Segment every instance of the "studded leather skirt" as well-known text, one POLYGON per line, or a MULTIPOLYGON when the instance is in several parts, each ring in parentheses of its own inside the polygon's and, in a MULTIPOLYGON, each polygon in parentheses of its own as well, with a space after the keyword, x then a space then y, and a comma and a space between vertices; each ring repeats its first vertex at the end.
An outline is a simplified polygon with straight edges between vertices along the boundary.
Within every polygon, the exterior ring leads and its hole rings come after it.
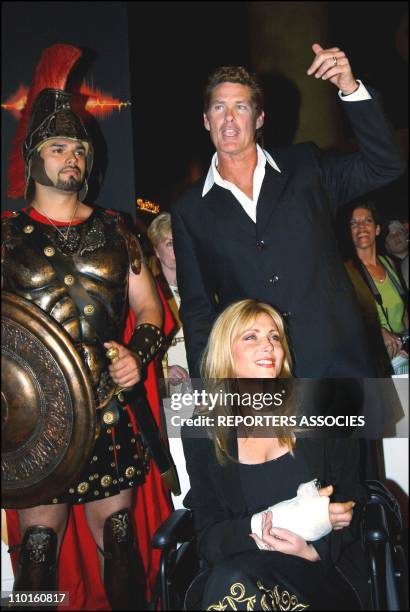
POLYGON ((64 503, 73 504, 82 504, 119 494, 121 490, 132 488, 138 486, 143 483, 149 468, 149 459, 148 452, 135 428, 131 417, 132 413, 130 406, 120 406, 119 413, 119 419, 115 426, 106 427, 102 425, 89 461, 76 482, 70 484, 65 492, 57 498, 50 500, 50 504, 64 503))

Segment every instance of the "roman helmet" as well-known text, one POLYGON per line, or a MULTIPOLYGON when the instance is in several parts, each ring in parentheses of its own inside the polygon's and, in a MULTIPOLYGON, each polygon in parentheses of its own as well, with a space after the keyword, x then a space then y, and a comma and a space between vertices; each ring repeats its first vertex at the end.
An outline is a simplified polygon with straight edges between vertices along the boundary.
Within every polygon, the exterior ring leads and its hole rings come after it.
POLYGON ((43 161, 39 154, 43 145, 48 141, 59 137, 79 141, 83 144, 86 152, 86 171, 84 182, 78 195, 79 200, 84 201, 88 188, 87 179, 91 172, 93 161, 93 147, 89 136, 81 118, 73 109, 71 93, 65 90, 67 78, 72 68, 82 54, 81 50, 70 45, 57 44, 45 49, 37 66, 32 84, 13 145, 13 149, 10 159, 8 178, 8 197, 28 199, 34 180, 42 184, 48 185, 52 184, 45 172, 43 161))

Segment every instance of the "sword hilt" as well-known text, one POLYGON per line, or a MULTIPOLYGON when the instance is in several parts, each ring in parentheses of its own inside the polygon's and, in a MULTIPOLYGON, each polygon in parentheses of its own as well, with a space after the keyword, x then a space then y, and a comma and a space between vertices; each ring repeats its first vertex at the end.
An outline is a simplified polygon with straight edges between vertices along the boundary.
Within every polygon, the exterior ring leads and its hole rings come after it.
POLYGON ((174 466, 172 466, 165 472, 161 473, 162 479, 166 482, 172 493, 176 496, 181 495, 181 491, 180 486, 178 475, 174 466))
MULTIPOLYGON (((115 347, 110 347, 106 352, 106 356, 111 362, 113 365, 119 358, 119 349, 115 347)), ((119 386, 116 386, 114 391, 114 395, 118 395, 127 389, 119 386)))
POLYGON ((112 363, 115 363, 119 358, 119 349, 115 347, 110 347, 106 352, 106 357, 109 358, 112 363))

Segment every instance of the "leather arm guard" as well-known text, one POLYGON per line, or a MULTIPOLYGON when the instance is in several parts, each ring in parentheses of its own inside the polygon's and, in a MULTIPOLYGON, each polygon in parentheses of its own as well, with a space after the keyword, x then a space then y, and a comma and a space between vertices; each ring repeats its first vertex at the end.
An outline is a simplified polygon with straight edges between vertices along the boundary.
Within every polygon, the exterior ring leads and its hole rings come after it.
POLYGON ((132 336, 127 346, 139 359, 143 368, 145 368, 154 358, 165 342, 165 335, 158 327, 152 324, 143 323, 137 326, 134 331, 132 336))

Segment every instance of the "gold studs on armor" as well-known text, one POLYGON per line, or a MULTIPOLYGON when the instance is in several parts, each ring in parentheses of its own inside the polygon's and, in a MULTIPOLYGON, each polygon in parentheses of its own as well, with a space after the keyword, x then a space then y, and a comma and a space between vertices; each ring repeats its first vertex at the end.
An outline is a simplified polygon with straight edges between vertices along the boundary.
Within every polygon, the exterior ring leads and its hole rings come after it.
POLYGON ((84 310, 84 314, 87 316, 92 316, 95 310, 95 309, 93 305, 89 304, 90 305, 86 305, 83 310, 84 310))
POLYGON ((112 481, 112 477, 108 475, 104 475, 101 479, 101 486, 105 488, 109 487, 111 485, 112 481))
POLYGON ((75 279, 73 275, 69 274, 64 277, 64 282, 67 286, 71 286, 75 283, 75 279))
POLYGON ((55 255, 55 250, 52 246, 49 246, 45 247, 43 252, 47 257, 51 257, 55 255))
POLYGON ((128 478, 132 478, 135 474, 136 470, 135 467, 131 466, 130 466, 126 468, 125 472, 125 476, 128 478))
POLYGON ((103 420, 106 425, 111 425, 115 422, 116 418, 114 412, 110 410, 107 411, 103 413, 103 420))
POLYGON ((83 494, 88 491, 89 487, 89 484, 86 482, 81 482, 77 487, 77 492, 81 494, 83 494))
POLYGON ((31 234, 34 230, 34 226, 30 225, 26 225, 23 229, 23 232, 27 234, 31 234))

